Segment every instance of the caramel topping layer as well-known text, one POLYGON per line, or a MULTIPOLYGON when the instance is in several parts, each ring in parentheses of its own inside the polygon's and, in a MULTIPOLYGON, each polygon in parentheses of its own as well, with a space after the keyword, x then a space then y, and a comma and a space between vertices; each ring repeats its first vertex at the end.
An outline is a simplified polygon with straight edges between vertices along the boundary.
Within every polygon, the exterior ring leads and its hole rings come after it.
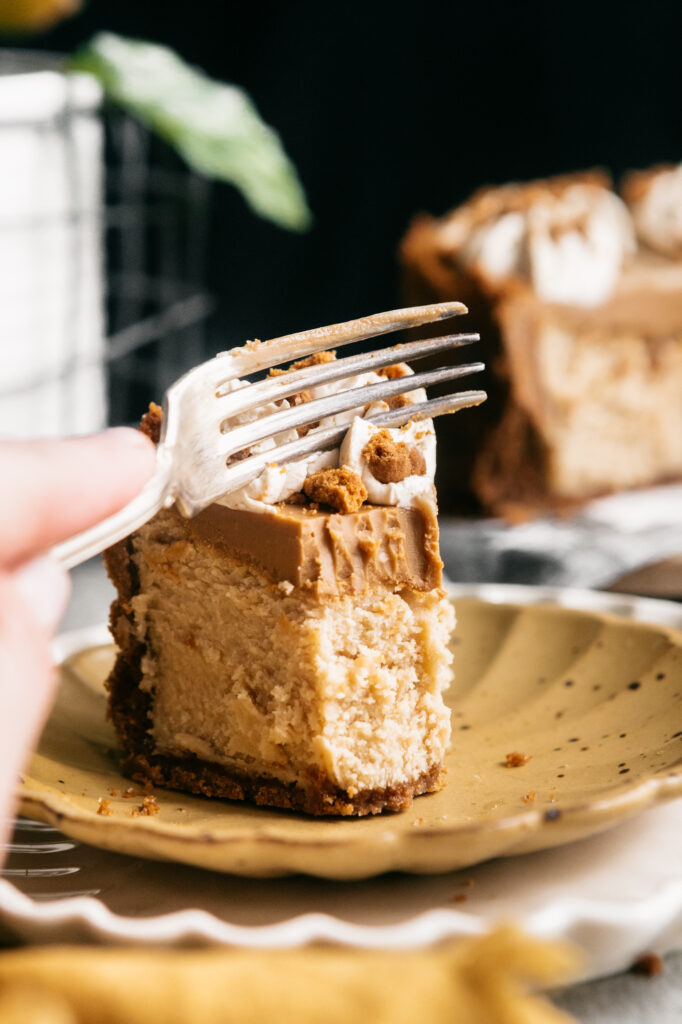
POLYGON ((272 513, 230 509, 217 503, 187 522, 189 529, 198 539, 253 562, 266 571, 275 582, 287 581, 317 596, 336 596, 361 593, 377 585, 428 591, 440 586, 442 569, 438 540, 438 527, 435 506, 425 503, 416 509, 365 505, 356 512, 344 515, 285 504, 273 506, 272 513))

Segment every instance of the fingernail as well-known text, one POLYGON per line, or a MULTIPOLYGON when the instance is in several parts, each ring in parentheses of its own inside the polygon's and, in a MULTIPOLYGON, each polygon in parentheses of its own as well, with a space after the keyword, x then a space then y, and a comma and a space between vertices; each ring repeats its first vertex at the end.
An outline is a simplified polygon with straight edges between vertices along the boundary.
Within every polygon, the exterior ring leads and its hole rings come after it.
POLYGON ((143 448, 150 446, 150 441, 148 437, 139 430, 127 427, 114 427, 108 429, 104 432, 104 436, 112 438, 116 443, 128 445, 132 447, 143 448))
POLYGON ((70 583, 67 573, 49 556, 43 556, 25 564, 13 574, 14 585, 24 603, 33 615, 34 619, 42 629, 52 632, 57 628, 66 606, 70 591, 70 583))

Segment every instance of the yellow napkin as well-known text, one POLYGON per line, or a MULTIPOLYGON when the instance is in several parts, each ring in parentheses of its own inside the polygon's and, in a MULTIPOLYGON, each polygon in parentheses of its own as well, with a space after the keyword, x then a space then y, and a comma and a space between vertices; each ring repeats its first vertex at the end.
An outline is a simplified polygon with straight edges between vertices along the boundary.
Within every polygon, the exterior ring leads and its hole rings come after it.
POLYGON ((0 955, 0 1021, 4 1024, 188 1024, 369 1024, 566 1024, 570 1019, 540 997, 527 993, 527 982, 544 986, 557 983, 575 968, 575 955, 564 947, 532 940, 511 928, 503 928, 491 935, 462 941, 443 949, 404 953, 372 952, 321 947, 271 952, 235 950, 185 951, 121 950, 66 946, 12 951, 0 955))

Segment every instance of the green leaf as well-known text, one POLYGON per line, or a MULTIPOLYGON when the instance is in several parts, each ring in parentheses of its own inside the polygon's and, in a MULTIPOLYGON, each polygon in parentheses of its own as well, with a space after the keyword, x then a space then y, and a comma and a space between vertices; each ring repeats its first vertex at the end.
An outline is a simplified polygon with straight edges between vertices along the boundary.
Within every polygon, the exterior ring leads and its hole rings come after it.
POLYGON ((68 61, 72 69, 90 72, 99 79, 108 97, 168 142, 192 168, 205 176, 226 181, 236 186, 245 199, 258 214, 286 228, 301 231, 309 227, 311 216, 296 170, 284 151, 278 134, 261 119, 256 108, 244 90, 233 85, 215 81, 187 64, 171 50, 163 46, 100 32, 68 61))

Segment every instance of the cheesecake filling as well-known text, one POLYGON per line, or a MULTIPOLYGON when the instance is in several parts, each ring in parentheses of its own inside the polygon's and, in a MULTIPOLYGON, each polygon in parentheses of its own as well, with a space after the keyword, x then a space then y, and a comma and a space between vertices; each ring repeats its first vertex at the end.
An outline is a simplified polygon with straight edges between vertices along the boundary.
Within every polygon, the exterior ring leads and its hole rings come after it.
MULTIPOLYGON (((140 593, 131 600, 137 638, 146 648, 141 686, 154 700, 148 737, 155 755, 185 757, 190 754, 237 772, 274 777, 285 784, 318 777, 352 795, 408 782, 441 764, 450 736, 450 716, 441 696, 451 677, 448 640, 454 624, 453 606, 435 583, 434 569, 414 580, 423 590, 397 586, 401 564, 408 567, 407 546, 420 547, 413 511, 404 522, 394 559, 387 551, 386 574, 393 574, 393 589, 374 585, 366 571, 352 592, 323 599, 300 585, 275 578, 278 573, 219 549, 173 512, 165 512, 139 531, 133 543, 140 593)), ((355 539, 361 539, 374 511, 386 516, 388 510, 368 510, 354 518, 355 539)), ((313 517, 319 521, 351 518, 330 515, 313 517)), ((261 519, 260 513, 231 512, 261 519)))

